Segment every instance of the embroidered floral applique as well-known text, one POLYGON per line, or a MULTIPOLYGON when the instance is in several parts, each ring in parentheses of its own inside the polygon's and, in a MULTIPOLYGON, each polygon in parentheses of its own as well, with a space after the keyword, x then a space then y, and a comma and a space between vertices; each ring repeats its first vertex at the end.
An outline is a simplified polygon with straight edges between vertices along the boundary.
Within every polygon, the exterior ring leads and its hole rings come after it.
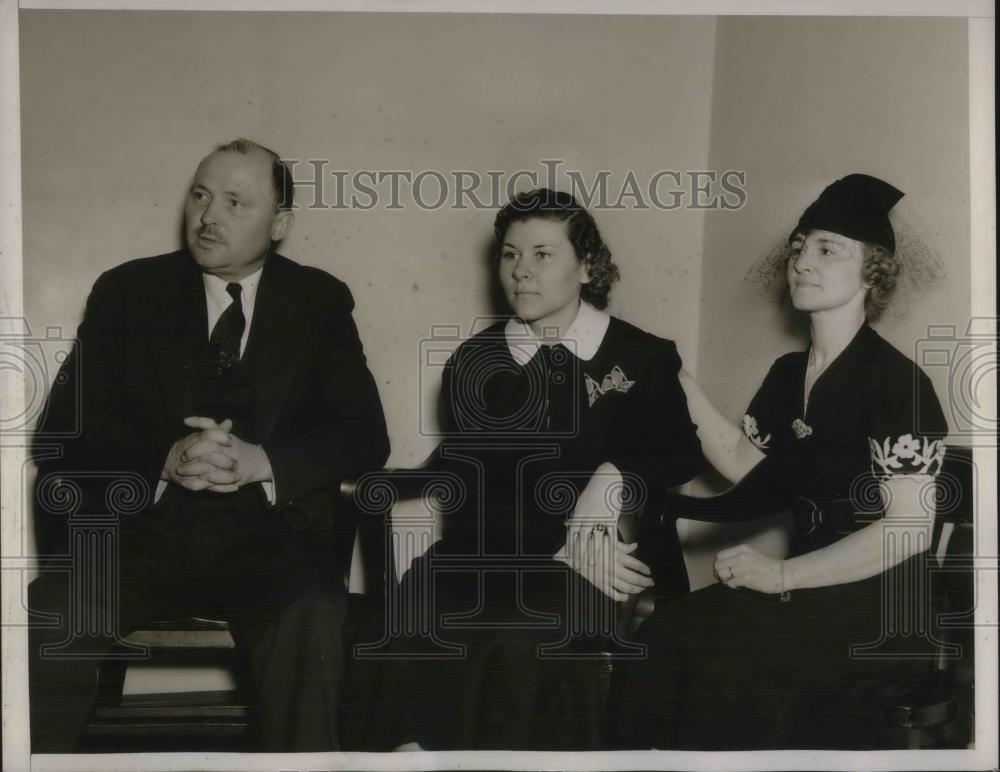
POLYGON ((791 427, 797 439, 802 439, 812 434, 814 430, 802 420, 797 418, 792 423, 791 427))
POLYGON ((892 454, 901 459, 912 459, 920 453, 921 449, 921 442, 910 435, 904 435, 895 442, 892 448, 892 454))
POLYGON ((602 395, 611 392, 627 393, 636 382, 633 380, 629 380, 620 366, 615 365, 610 372, 604 376, 600 384, 588 375, 585 375, 585 383, 588 394, 589 406, 593 406, 597 399, 602 395))
POLYGON ((909 433, 894 439, 885 437, 881 443, 869 437, 872 459, 872 470, 876 475, 887 477, 902 475, 935 474, 940 470, 946 451, 945 443, 941 440, 933 440, 926 438, 915 438, 909 433))
POLYGON ((761 438, 756 420, 752 415, 745 414, 743 418, 743 431, 746 437, 760 450, 767 450, 771 437, 769 433, 766 437, 761 438))

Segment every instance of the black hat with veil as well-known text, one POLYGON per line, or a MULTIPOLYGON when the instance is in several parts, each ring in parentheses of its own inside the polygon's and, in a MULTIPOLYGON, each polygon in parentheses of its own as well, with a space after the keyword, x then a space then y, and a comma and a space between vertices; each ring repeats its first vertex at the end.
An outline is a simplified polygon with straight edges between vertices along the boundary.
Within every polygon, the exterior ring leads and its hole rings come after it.
POLYGON ((939 281, 943 274, 941 262, 926 240, 919 235, 910 217, 900 216, 896 204, 906 195, 887 182, 867 174, 850 174, 828 185, 816 200, 805 209, 794 228, 752 266, 746 277, 763 295, 777 300, 788 297, 786 271, 795 236, 815 230, 825 230, 883 249, 898 270, 892 277, 892 289, 887 306, 893 316, 903 316, 910 302, 939 281))

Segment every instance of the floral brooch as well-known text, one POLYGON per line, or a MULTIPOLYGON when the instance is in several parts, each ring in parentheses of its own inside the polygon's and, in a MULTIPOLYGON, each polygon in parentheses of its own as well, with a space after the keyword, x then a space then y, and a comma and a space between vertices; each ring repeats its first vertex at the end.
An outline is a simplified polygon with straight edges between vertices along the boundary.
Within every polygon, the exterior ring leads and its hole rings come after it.
POLYGON ((792 423, 791 427, 797 439, 803 439, 813 433, 813 429, 801 419, 796 418, 792 423))
POLYGON ((615 392, 627 393, 636 382, 633 380, 629 380, 620 366, 615 365, 610 372, 604 376, 600 384, 588 375, 585 375, 585 383, 588 395, 589 406, 593 406, 597 399, 604 394, 615 392))

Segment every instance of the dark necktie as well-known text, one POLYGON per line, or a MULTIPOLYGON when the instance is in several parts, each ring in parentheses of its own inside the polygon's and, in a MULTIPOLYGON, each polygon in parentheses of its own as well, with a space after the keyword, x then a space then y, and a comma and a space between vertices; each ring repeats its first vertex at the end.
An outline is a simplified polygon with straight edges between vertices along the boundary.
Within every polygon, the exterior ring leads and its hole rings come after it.
POLYGON ((241 297, 242 286, 238 283, 228 283, 226 289, 234 301, 224 311, 219 318, 210 336, 210 345, 220 375, 227 376, 232 373, 240 359, 240 345, 246 322, 243 311, 241 297))

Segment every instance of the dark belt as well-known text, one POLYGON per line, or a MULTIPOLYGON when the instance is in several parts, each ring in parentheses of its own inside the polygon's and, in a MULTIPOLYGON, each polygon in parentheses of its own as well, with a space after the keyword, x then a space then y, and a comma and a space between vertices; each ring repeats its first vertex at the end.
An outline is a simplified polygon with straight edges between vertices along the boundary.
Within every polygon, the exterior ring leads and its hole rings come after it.
POLYGON ((883 514, 882 510, 860 510, 852 499, 836 499, 819 504, 811 499, 799 496, 791 507, 791 513, 799 536, 807 536, 818 530, 823 530, 841 535, 852 533, 882 518, 883 514))

